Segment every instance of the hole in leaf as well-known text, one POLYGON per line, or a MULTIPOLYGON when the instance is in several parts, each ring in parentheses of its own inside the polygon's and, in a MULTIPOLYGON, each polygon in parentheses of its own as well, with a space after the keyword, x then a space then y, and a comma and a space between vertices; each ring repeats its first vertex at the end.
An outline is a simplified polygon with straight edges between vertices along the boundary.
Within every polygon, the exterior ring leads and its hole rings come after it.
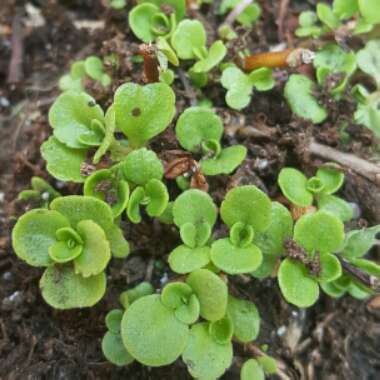
POLYGON ((139 107, 135 107, 132 111, 132 116, 137 117, 141 115, 141 113, 142 113, 140 108, 139 107))

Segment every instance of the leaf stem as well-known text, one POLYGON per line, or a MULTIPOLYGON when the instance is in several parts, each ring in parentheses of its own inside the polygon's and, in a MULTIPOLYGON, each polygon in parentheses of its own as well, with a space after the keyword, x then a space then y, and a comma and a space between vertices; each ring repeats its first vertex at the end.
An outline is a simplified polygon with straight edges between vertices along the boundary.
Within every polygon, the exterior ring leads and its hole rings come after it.
POLYGON ((155 48, 151 45, 145 44, 139 45, 139 54, 143 57, 144 61, 144 81, 147 83, 154 83, 159 82, 159 63, 156 54, 155 48))

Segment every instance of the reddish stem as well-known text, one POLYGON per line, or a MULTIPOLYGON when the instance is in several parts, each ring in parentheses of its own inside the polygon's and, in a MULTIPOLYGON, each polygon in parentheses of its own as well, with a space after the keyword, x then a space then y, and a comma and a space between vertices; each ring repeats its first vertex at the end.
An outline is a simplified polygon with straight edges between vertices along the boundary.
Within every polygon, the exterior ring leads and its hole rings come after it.
POLYGON ((144 61, 144 81, 147 83, 152 83, 159 82, 159 63, 157 58, 155 49, 152 45, 142 44, 139 48, 139 54, 143 57, 144 61))

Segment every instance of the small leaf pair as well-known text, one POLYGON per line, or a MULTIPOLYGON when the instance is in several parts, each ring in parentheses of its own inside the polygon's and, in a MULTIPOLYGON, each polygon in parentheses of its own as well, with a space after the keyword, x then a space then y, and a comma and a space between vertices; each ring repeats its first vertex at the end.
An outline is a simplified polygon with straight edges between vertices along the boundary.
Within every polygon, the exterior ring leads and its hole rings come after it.
POLYGON ((271 202, 267 195, 254 186, 242 186, 231 190, 227 194, 221 206, 220 212, 222 220, 230 229, 230 234, 229 238, 220 239, 215 241, 211 247, 211 259, 213 264, 223 271, 229 274, 249 273, 257 269, 263 261, 262 253, 259 247, 254 244, 254 239, 255 233, 264 231, 269 227, 271 220, 271 202))
POLYGON ((222 86, 227 90, 226 98, 225 99, 228 106, 239 111, 250 104, 253 88, 260 92, 271 90, 274 86, 275 83, 272 76, 272 70, 268 68, 260 68, 255 70, 248 74, 246 74, 237 67, 233 66, 225 69, 222 74, 221 81, 222 86))
POLYGON ((226 148, 222 148, 220 143, 223 133, 223 126, 221 118, 214 113, 213 110, 203 107, 190 107, 181 114, 176 125, 176 136, 181 146, 188 151, 203 155, 200 164, 202 173, 208 176, 223 174, 229 174, 234 171, 241 162, 245 159, 247 150, 243 145, 237 145, 226 148))
POLYGON ((141 40, 146 43, 153 42, 156 38, 161 37, 168 38, 173 32, 178 22, 185 16, 186 6, 185 0, 140 0, 138 5, 133 8, 129 14, 128 21, 133 33, 141 40))
MULTIPOLYGON (((248 28, 253 26, 259 18, 262 12, 260 7, 255 1, 246 7, 238 16, 235 20, 241 25, 248 28)), ((223 15, 233 9, 239 4, 239 0, 223 0, 220 4, 219 10, 219 14, 223 15)))
POLYGON ((241 369, 240 378, 242 380, 249 380, 253 379, 258 380, 264 380, 266 374, 271 375, 277 373, 277 364, 275 360, 271 357, 267 355, 262 355, 254 359, 250 359, 246 361, 243 365, 241 369))
POLYGON ((98 302, 104 294, 106 286, 106 279, 104 271, 111 257, 111 252, 117 257, 125 257, 129 252, 129 245, 124 239, 119 228, 114 225, 112 211, 105 203, 91 197, 79 196, 57 197, 50 205, 50 209, 36 209, 28 212, 19 219, 12 232, 12 243, 16 254, 30 265, 40 267, 47 267, 41 279, 40 283, 43 299, 52 306, 59 309, 68 309, 78 307, 89 307, 98 302))
POLYGON ((319 209, 327 211, 337 216, 343 221, 347 221, 353 218, 353 209, 347 202, 340 198, 333 195, 340 189, 344 181, 344 174, 333 166, 327 166, 319 168, 315 176, 308 179, 305 175, 296 169, 292 168, 283 168, 279 174, 278 181, 280 187, 283 194, 289 201, 298 206, 303 207, 307 207, 312 205, 315 199, 319 209))
POLYGON ((295 225, 294 230, 293 239, 296 244, 288 248, 288 257, 281 262, 278 272, 278 280, 281 291, 285 299, 290 303, 302 308, 311 306, 316 302, 319 296, 319 283, 326 283, 336 280, 341 276, 342 272, 340 261, 333 253, 337 251, 345 239, 344 226, 340 219, 333 215, 324 211, 318 211, 313 214, 307 214, 301 217, 295 225))
POLYGON ((65 91, 76 91, 80 92, 84 90, 83 85, 83 81, 86 77, 99 82, 102 86, 106 87, 110 85, 112 80, 110 76, 104 71, 104 65, 102 61, 99 57, 95 56, 90 56, 82 61, 78 61, 74 62, 71 66, 70 73, 65 75, 59 79, 59 86, 60 90, 65 91))
POLYGON ((170 254, 168 261, 171 268, 174 272, 182 274, 189 273, 206 266, 210 261, 210 248, 208 244, 217 216, 217 209, 211 197, 206 193, 196 189, 192 189, 184 192, 175 200, 172 208, 173 220, 175 224, 180 230, 180 234, 183 244, 174 249, 170 254))

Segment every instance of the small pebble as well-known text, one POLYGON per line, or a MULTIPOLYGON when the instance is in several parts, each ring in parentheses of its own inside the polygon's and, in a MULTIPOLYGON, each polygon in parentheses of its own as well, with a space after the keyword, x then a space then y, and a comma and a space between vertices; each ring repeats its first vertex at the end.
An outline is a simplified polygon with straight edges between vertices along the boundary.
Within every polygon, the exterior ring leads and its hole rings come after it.
POLYGON ((10 106, 10 103, 8 99, 4 97, 0 97, 0 106, 4 108, 6 108, 10 106))
POLYGON ((166 273, 165 272, 160 280, 161 285, 162 285, 168 282, 168 274, 166 273))
POLYGON ((4 309, 9 310, 22 304, 24 298, 22 292, 17 290, 9 296, 4 298, 2 302, 2 305, 4 309))
POLYGON ((43 192, 41 195, 41 198, 46 201, 49 200, 50 196, 51 195, 47 192, 43 192))
POLYGON ((282 326, 278 328, 277 331, 277 335, 281 337, 282 336, 286 333, 286 326, 282 326))
POLYGON ((5 197, 5 193, 4 192, 0 192, 0 203, 4 202, 5 197))
POLYGON ((5 281, 9 281, 11 280, 13 276, 11 272, 8 271, 4 273, 3 272, 2 279, 5 281))

